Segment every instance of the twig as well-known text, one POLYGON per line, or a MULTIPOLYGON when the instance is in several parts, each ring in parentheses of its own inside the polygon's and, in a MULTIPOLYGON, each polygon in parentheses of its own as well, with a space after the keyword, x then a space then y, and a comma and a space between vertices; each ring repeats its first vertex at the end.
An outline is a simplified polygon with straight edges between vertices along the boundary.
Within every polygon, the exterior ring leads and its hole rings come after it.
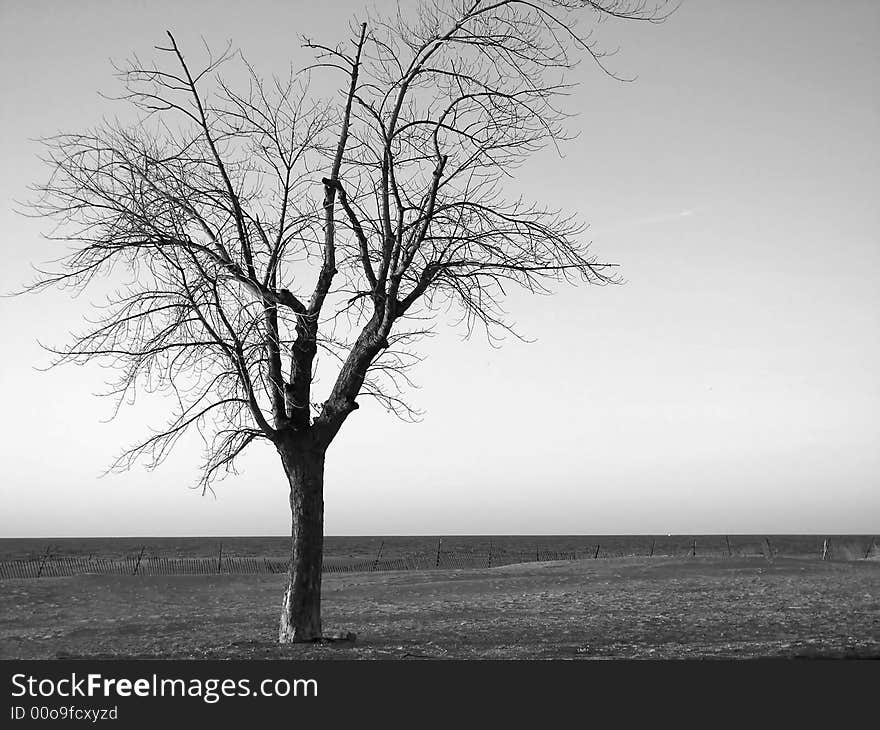
POLYGON ((378 565, 380 560, 384 544, 384 541, 381 541, 377 554, 372 567, 370 571, 374 572, 378 569, 378 565))
POLYGON ((147 546, 143 545, 137 560, 135 568, 133 572, 133 575, 137 575, 141 561, 143 555, 146 547, 147 546))

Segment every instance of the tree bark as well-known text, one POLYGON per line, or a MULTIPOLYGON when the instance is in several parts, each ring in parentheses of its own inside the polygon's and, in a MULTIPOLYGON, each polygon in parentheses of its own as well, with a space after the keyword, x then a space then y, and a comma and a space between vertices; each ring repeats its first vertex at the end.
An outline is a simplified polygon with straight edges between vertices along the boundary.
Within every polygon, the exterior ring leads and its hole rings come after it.
POLYGON ((290 503, 292 523, 292 541, 288 585, 284 595, 279 630, 279 641, 283 643, 316 641, 322 637, 321 614, 321 594, 323 547, 323 500, 324 450, 316 446, 300 447, 285 446, 279 449, 290 487, 290 503))

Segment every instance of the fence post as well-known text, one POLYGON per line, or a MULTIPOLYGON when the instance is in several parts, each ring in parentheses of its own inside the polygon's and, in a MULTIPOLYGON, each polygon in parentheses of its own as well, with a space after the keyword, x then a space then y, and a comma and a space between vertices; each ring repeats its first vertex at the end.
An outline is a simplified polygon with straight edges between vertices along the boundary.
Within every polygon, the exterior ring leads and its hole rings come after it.
POLYGON ((140 563, 145 550, 146 545, 143 545, 137 560, 135 568, 133 572, 133 575, 137 575, 140 563))
POLYGON ((379 562, 382 552, 384 544, 384 541, 381 541, 378 551, 371 570, 373 573, 377 570, 379 562))
POLYGON ((656 540, 652 538, 652 540, 649 557, 653 557, 655 549, 655 544, 656 540))
POLYGON ((538 562, 540 561, 540 546, 536 544, 536 554, 535 561, 538 562))
POLYGON ((594 559, 598 559, 600 548, 600 544, 597 544, 594 556, 594 559))
POLYGON ((442 537, 438 538, 438 542, 436 556, 435 568, 439 568, 440 563, 441 549, 442 541, 442 537))
POLYGON ((875 542, 875 537, 872 536, 871 542, 870 543, 865 553, 865 559, 867 559, 871 552, 874 546, 875 542))
POLYGON ((826 560, 828 549, 829 540, 826 538, 823 543, 822 553, 821 560, 824 561, 826 560))
POLYGON ((51 545, 47 545, 47 548, 43 558, 40 564, 37 576, 39 578, 41 577, 43 570, 50 553, 51 545))
POLYGON ((491 539, 489 544, 488 561, 488 568, 492 567, 492 543, 491 539))
POLYGON ((694 538, 692 542, 691 558, 695 558, 696 556, 696 539, 694 538))
POLYGON ((725 535, 726 545, 727 545, 728 557, 732 557, 732 553, 730 544, 729 540, 729 536, 725 535))
POLYGON ((219 545, 218 563, 217 568, 217 573, 221 575, 222 569, 222 541, 219 545))
POLYGON ((772 560, 774 556, 772 544, 770 540, 770 539, 765 537, 765 541, 767 546, 768 552, 768 558, 772 560))

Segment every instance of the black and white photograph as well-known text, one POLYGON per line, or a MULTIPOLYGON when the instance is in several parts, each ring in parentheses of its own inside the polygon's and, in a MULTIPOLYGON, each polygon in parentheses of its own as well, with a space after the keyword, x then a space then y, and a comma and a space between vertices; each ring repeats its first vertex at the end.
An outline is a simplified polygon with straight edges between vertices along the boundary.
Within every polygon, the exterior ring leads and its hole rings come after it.
MULTIPOLYGON (((880 4, 874 0, 741 2, 714 0, 249 0, 0 0, 0 135, 2 459, 0 478, 0 651, 11 720, 111 720, 126 728, 123 682, 161 714, 164 666, 269 667, 270 686, 238 684, 252 711, 280 696, 295 705, 333 679, 290 680, 283 667, 393 665, 544 666, 702 666, 880 666, 880 615, 880 4), (150 667, 152 679, 87 680, 78 704, 37 668, 150 667)), ((207 712, 237 700, 187 691, 207 712)))

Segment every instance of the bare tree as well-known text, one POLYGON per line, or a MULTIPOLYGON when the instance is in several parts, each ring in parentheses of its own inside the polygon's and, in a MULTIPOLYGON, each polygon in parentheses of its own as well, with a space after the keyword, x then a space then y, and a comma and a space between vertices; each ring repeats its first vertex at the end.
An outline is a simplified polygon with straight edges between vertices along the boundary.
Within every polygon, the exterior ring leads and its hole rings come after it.
POLYGON ((668 15, 662 7, 618 0, 427 0, 410 13, 371 18, 354 28, 348 45, 328 46, 304 39, 317 58, 309 73, 265 80, 231 49, 194 69, 170 32, 157 65, 134 60, 119 70, 126 100, 139 110, 138 124, 105 123, 94 131, 45 139, 50 174, 31 211, 59 222, 52 235, 74 246, 54 271, 43 271, 34 289, 60 284, 79 291, 98 279, 114 282, 117 288, 85 332, 57 352, 57 362, 102 360, 119 369, 113 392, 122 403, 139 388, 172 394, 177 405, 167 425, 123 454, 115 466, 126 468, 139 456, 158 464, 184 433, 197 428, 206 439, 202 486, 233 468, 245 448, 261 439, 275 445, 290 487, 292 554, 280 625, 280 641, 309 641, 322 637, 320 608, 323 538, 323 471, 328 447, 362 395, 373 396, 403 418, 414 414, 404 399, 407 368, 418 359, 407 345, 426 331, 437 312, 456 309, 469 333, 480 326, 491 338, 510 330, 500 304, 509 286, 544 293, 553 281, 614 282, 613 271, 590 256, 579 220, 516 196, 514 170, 534 152, 567 139, 567 114, 557 105, 570 88, 565 74, 582 58, 611 75, 602 53, 576 21, 609 19, 659 21, 668 15), (328 73, 342 77, 339 97, 315 101, 305 78, 328 73), (225 81, 220 69, 230 62, 242 64, 248 80, 243 89, 225 81), (332 367, 331 388, 318 402, 313 389, 317 372, 332 367))

